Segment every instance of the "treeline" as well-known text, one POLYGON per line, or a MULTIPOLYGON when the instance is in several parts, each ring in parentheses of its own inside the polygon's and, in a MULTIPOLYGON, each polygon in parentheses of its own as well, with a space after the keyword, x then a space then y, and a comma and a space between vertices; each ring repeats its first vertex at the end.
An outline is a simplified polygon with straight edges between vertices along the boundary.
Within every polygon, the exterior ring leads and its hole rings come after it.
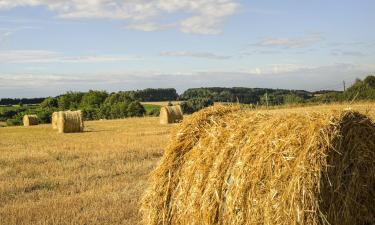
POLYGON ((355 83, 345 91, 334 91, 324 90, 312 92, 301 90, 270 89, 260 88, 244 88, 240 87, 228 88, 215 87, 211 88, 194 88, 186 90, 180 97, 180 100, 183 100, 182 107, 184 112, 189 113, 197 111, 203 108, 214 104, 214 102, 236 102, 244 104, 263 105, 273 106, 287 104, 287 105, 306 104, 311 104, 326 103, 362 100, 375 100, 375 76, 370 75, 363 80, 357 79, 355 83))
POLYGON ((312 101, 313 102, 331 103, 334 102, 343 102, 361 100, 375 100, 375 76, 370 75, 365 78, 366 79, 360 80, 362 79, 357 79, 354 84, 345 91, 343 92, 332 92, 323 94, 315 97, 312 101))
POLYGON ((203 108, 214 104, 214 102, 236 102, 244 104, 263 105, 302 104, 309 103, 324 103, 363 100, 375 100, 375 76, 368 76, 363 80, 357 79, 355 83, 344 92, 336 91, 328 91, 324 90, 315 92, 310 92, 302 90, 269 89, 263 88, 246 88, 242 87, 224 88, 220 87, 200 88, 192 88, 187 90, 179 96, 174 88, 161 89, 150 89, 109 93, 105 91, 71 92, 55 97, 27 99, 0 99, 0 105, 18 105, 18 107, 0 107, 0 121, 7 120, 9 125, 14 125, 21 124, 21 119, 24 114, 38 114, 41 123, 49 123, 52 112, 63 110, 82 110, 85 120, 108 119, 113 119, 147 115, 156 116, 159 112, 158 108, 154 108, 149 105, 144 106, 139 102, 168 101, 180 100, 184 113, 193 113, 203 108), (38 104, 39 101, 39 105, 27 106, 27 104, 38 104))
POLYGON ((230 88, 212 87, 210 88, 192 88, 185 91, 179 98, 184 101, 181 105, 184 113, 190 113, 195 112, 205 107, 213 105, 215 103, 213 102, 250 104, 257 105, 270 105, 293 104, 299 104, 308 101, 314 97, 314 93, 302 90, 269 89, 265 88, 252 88, 236 87, 230 88))
MULTIPOLYGON (((160 88, 156 89, 150 88, 148 88, 143 90, 129 91, 124 91, 125 94, 136 100, 144 102, 161 101, 173 101, 178 100, 179 96, 175 88, 160 88)), ((4 106, 21 105, 33 105, 40 104, 47 98, 1 98, 0 101, 0 105, 4 106)), ((82 91, 81 94, 85 94, 82 91)))
POLYGON ((244 104, 264 104, 268 101, 269 104, 282 104, 292 99, 301 99, 305 100, 309 99, 313 97, 313 93, 307 91, 301 90, 270 89, 264 88, 251 88, 237 87, 229 88, 215 87, 210 88, 194 88, 186 90, 180 97, 181 100, 188 100, 198 98, 206 99, 210 99, 214 102, 236 102, 244 104))
MULTIPOLYGON (((5 117, 14 114, 11 118, 6 120, 8 125, 20 125, 22 122, 22 117, 26 114, 37 114, 41 123, 50 123, 51 119, 51 115, 54 111, 77 110, 82 110, 83 114, 85 120, 112 119, 143 116, 146 115, 145 109, 140 102, 133 97, 129 92, 119 92, 110 94, 105 91, 95 91, 91 90, 85 93, 81 92, 67 92, 66 94, 55 97, 48 97, 37 107, 25 107, 11 108, 0 113, 0 117, 5 117)), ((157 112, 148 112, 152 114, 157 112)))
POLYGON ((331 91, 323 90, 314 92, 310 92, 302 90, 269 89, 259 88, 244 88, 240 87, 228 88, 222 88, 218 87, 210 88, 194 88, 186 90, 180 97, 180 99, 186 101, 187 105, 190 101, 192 105, 200 104, 204 105, 209 104, 213 104, 213 102, 236 102, 244 104, 265 105, 299 104, 306 103, 321 103, 338 102, 358 100, 375 100, 375 76, 370 75, 363 80, 357 79, 354 84, 345 91, 331 91))
POLYGON ((45 98, 3 98, 1 99, 0 100, 0 105, 6 106, 17 105, 30 104, 28 105, 35 104, 39 104, 44 101, 45 98))
POLYGON ((147 88, 148 89, 133 91, 127 91, 126 93, 130 94, 133 98, 139 101, 145 102, 162 101, 174 101, 178 99, 179 97, 178 93, 177 93, 176 89, 172 88, 161 88, 157 89, 147 88))

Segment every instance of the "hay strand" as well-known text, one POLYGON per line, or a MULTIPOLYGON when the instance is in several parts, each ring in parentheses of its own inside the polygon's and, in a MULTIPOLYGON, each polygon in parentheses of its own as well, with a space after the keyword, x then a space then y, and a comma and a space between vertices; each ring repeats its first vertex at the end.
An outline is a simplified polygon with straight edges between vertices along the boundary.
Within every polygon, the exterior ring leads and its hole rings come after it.
POLYGON ((150 185, 143 199, 142 208, 144 223, 152 225, 205 224, 245 224, 252 225, 259 224, 356 225, 373 224, 375 220, 375 125, 371 119, 355 111, 344 111, 318 110, 314 111, 296 110, 292 111, 274 110, 262 111, 244 110, 237 106, 231 107, 215 106, 194 114, 175 129, 172 140, 165 152, 160 164, 151 175, 150 185))
POLYGON ((39 121, 37 115, 24 115, 23 118, 23 125, 26 127, 31 126, 38 125, 39 121))
POLYGON ((58 132, 61 133, 68 133, 83 132, 84 127, 83 116, 82 118, 82 113, 79 109, 79 111, 62 111, 58 112, 58 117, 57 122, 58 132))
POLYGON ((160 112, 160 124, 168 124, 181 122, 183 119, 183 113, 180 105, 177 105, 173 106, 165 106, 161 107, 160 112))

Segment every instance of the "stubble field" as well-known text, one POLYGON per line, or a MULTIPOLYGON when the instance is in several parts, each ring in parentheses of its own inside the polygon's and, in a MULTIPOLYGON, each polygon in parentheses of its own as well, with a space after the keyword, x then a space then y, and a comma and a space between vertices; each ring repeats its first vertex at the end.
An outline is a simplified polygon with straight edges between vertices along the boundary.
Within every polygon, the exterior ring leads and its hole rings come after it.
POLYGON ((51 129, 50 125, 42 125, 31 127, 9 127, 0 129, 0 224, 8 225, 53 224, 137 224, 141 221, 138 208, 140 196, 146 185, 147 175, 154 167, 161 156, 167 143, 170 129, 173 125, 159 125, 157 117, 119 120, 86 122, 85 133, 67 134, 59 134, 51 129))
MULTIPOLYGON (((140 198, 147 185, 147 174, 157 165, 168 143, 170 132, 174 125, 160 125, 157 118, 136 118, 132 119, 85 122, 85 133, 69 134, 59 134, 51 129, 51 125, 41 125, 27 128, 23 127, 10 127, 0 128, 0 224, 12 225, 57 224, 141 224, 141 216, 139 212, 140 198)), ((318 107, 334 109, 351 108, 366 114, 375 119, 375 103, 363 103, 354 105, 331 105, 318 107)), ((286 111, 297 110, 310 110, 309 106, 304 108, 280 109, 286 111)))

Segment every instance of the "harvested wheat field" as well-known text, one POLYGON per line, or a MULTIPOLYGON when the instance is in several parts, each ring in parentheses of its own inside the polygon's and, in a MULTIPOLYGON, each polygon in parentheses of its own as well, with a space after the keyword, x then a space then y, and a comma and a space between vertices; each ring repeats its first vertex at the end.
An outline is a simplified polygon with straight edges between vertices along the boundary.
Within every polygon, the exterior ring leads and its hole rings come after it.
POLYGON ((158 118, 135 118, 133 119, 85 122, 85 133, 59 134, 48 125, 42 125, 25 128, 21 127, 6 127, 0 129, 0 225, 61 224, 127 224, 131 225, 140 223, 139 204, 140 196, 146 186, 146 176, 160 159, 169 137, 170 126, 159 125, 158 118))
MULTIPOLYGON (((87 224, 127 224, 131 225, 142 224, 142 215, 139 211, 141 197, 148 185, 147 176, 157 165, 170 139, 170 130, 176 125, 159 125, 159 118, 138 118, 140 119, 109 120, 85 122, 85 132, 77 133, 59 134, 48 125, 42 125, 30 127, 8 127, 0 128, 0 224, 13 225, 72 224, 76 225, 87 224)), ((350 107, 364 113, 368 113, 375 119, 375 104, 363 104, 350 107)), ((325 108, 344 108, 348 106, 321 106, 316 107, 285 109, 279 111, 307 111, 325 108)), ((201 132, 198 128, 190 133, 193 135, 201 132)), ((164 190, 166 184, 159 186, 164 190)), ((207 212, 213 209, 208 207, 207 212)), ((212 185, 207 189, 212 190, 212 185)))
POLYGON ((310 225, 327 224, 338 225, 375 224, 375 122, 367 116, 374 115, 374 105, 362 106, 352 106, 348 109, 344 106, 328 106, 270 110, 255 110, 245 109, 238 106, 221 106, 211 107, 193 115, 174 130, 171 141, 159 165, 152 174, 149 188, 144 196, 142 208, 144 223, 157 225, 166 224, 247 224, 251 225, 262 224, 303 224, 310 225))

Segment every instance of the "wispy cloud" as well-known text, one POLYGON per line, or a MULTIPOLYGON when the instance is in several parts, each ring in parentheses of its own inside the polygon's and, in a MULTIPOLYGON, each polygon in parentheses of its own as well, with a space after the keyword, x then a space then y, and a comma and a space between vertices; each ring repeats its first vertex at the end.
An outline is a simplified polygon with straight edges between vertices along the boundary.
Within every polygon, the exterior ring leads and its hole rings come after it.
POLYGON ((0 74, 0 95, 12 97, 29 96, 57 95, 69 90, 82 91, 93 89, 102 89, 110 91, 140 89, 150 87, 174 87, 181 91, 191 87, 214 86, 224 86, 228 87, 235 86, 298 89, 316 90, 323 89, 338 89, 342 88, 341 80, 345 80, 349 83, 357 78, 363 78, 367 74, 375 72, 375 64, 336 64, 319 66, 315 66, 288 64, 275 64, 256 68, 249 68, 244 70, 240 70, 217 71, 213 70, 207 71, 185 71, 170 73, 147 71, 130 72, 130 71, 119 74, 102 74, 58 75, 10 74, 0 74))
POLYGON ((294 48, 292 49, 298 48, 302 48, 309 47, 323 40, 323 38, 321 34, 314 34, 307 36, 303 37, 289 38, 266 38, 259 42, 252 44, 252 46, 263 47, 273 47, 290 48, 294 48))
POLYGON ((45 6, 50 10, 57 13, 58 18, 69 19, 110 19, 125 20, 129 22, 128 28, 147 31, 152 31, 159 30, 161 27, 166 28, 171 28, 175 26, 167 26, 158 24, 158 19, 168 14, 183 13, 190 15, 186 18, 179 19, 173 23, 181 31, 186 33, 203 34, 217 34, 221 32, 221 26, 226 19, 237 12, 239 5, 236 0, 200 0, 196 1, 186 0, 165 0, 143 1, 127 1, 105 0, 86 1, 68 0, 2 0, 0 3, 0 10, 6 10, 17 7, 22 7, 45 6))
POLYGON ((13 32, 11 31, 0 31, 0 44, 2 42, 13 34, 13 32))
POLYGON ((219 55, 217 54, 205 52, 196 52, 178 51, 167 51, 165 52, 161 52, 160 54, 161 56, 176 57, 186 57, 201 58, 214 59, 218 60, 222 60, 232 58, 229 56, 219 55))
POLYGON ((331 51, 331 55, 336 56, 342 56, 359 57, 363 57, 369 55, 361 51, 350 51, 338 49, 335 49, 331 51))
POLYGON ((124 27, 127 29, 137 30, 141 31, 150 32, 164 30, 174 27, 176 27, 176 24, 159 24, 151 22, 146 22, 148 23, 138 23, 130 24, 124 27))
POLYGON ((285 12, 279 10, 271 9, 255 8, 253 7, 246 10, 246 12, 248 12, 257 14, 261 14, 269 16, 273 16, 278 15, 285 14, 285 12))
POLYGON ((71 56, 67 56, 55 51, 39 50, 11 50, 9 51, 0 51, 0 63, 87 63, 108 62, 125 61, 134 60, 138 60, 138 58, 122 55, 93 55, 71 56))
POLYGON ((346 47, 344 48, 349 47, 364 48, 368 48, 375 47, 375 42, 361 41, 355 41, 353 42, 332 42, 328 43, 328 46, 331 47, 341 47, 339 48, 346 47))
POLYGON ((297 71, 302 69, 306 69, 311 68, 311 67, 303 65, 289 64, 270 64, 261 67, 257 67, 249 70, 248 72, 252 74, 261 75, 275 75, 289 73, 297 71))
POLYGON ((18 27, 11 27, 13 28, 5 27, 0 27, 0 44, 4 42, 17 32, 22 30, 35 29, 41 29, 40 27, 28 26, 20 26, 18 27))
POLYGON ((242 57, 246 56, 261 55, 274 55, 282 53, 280 50, 270 50, 266 49, 268 50, 255 50, 247 51, 249 50, 241 51, 239 56, 242 57))

